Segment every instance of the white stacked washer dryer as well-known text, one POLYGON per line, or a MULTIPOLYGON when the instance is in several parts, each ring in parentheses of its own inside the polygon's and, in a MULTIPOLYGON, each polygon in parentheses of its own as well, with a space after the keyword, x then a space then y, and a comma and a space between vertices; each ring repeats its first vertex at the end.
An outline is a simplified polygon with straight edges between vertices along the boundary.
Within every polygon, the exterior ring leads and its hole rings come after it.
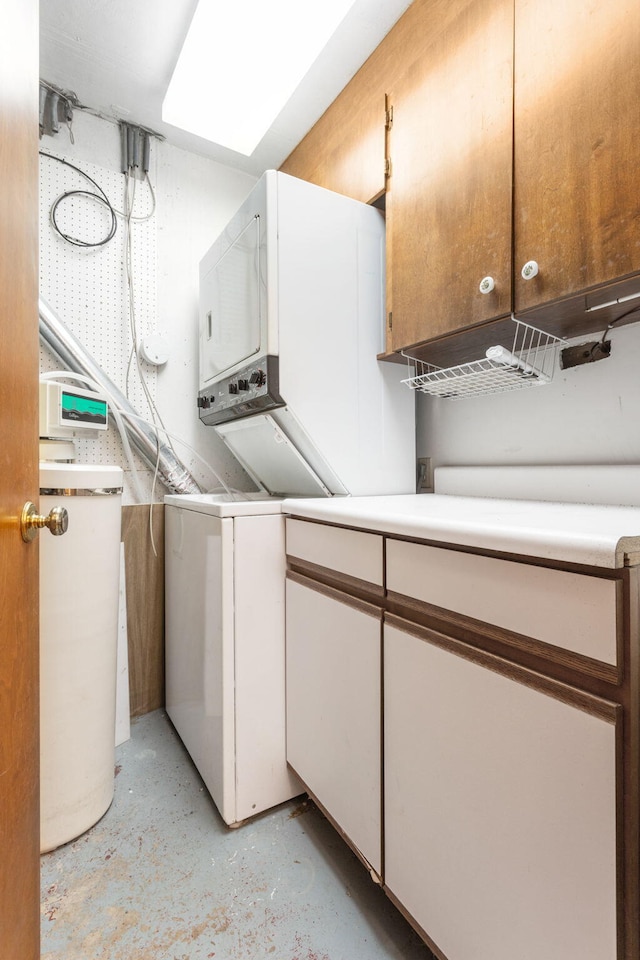
POLYGON ((274 171, 267 171, 202 261, 200 269, 200 385, 197 403, 202 422, 213 426, 258 486, 258 499, 233 500, 205 495, 166 496, 166 710, 195 762, 225 822, 235 824, 290 797, 302 789, 286 768, 284 682, 284 525, 278 497, 412 493, 415 489, 415 413, 413 392, 402 385, 403 367, 376 360, 384 348, 385 310, 384 215, 375 208, 274 171))

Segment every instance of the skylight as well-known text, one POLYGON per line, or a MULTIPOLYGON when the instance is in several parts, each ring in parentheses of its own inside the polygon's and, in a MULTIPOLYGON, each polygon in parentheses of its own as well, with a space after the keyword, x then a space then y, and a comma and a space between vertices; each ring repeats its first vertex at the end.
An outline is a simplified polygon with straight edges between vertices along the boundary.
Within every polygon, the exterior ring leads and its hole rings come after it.
POLYGON ((166 122, 247 156, 252 153, 353 4, 354 0, 200 0, 163 103, 162 119, 166 122))

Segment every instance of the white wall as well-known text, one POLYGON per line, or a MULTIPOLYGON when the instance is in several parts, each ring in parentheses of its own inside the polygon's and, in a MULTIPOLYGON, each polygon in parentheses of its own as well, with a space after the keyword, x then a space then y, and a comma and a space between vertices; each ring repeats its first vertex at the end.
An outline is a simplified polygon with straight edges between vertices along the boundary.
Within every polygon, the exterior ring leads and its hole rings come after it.
MULTIPOLYGON (((612 354, 608 359, 555 373, 552 383, 499 395, 455 401, 432 398, 422 395, 418 396, 417 456, 431 456, 436 465, 494 465, 602 463, 627 464, 640 462, 640 323, 611 329, 612 354)), ((593 335, 582 340, 598 339, 593 335)))
MULTIPOLYGON (((153 139, 150 176, 157 198, 156 212, 149 228, 133 225, 136 302, 140 333, 157 332, 169 342, 170 358, 164 367, 144 366, 147 380, 167 429, 193 447, 233 487, 253 490, 253 485, 212 429, 201 424, 196 411, 198 262, 250 190, 256 178, 153 139)), ((111 325, 120 326, 117 335, 127 349, 130 343, 125 274, 122 265, 122 227, 107 258, 107 247, 81 252, 54 234, 48 220, 50 200, 43 189, 41 225, 41 292, 81 342, 108 350, 104 360, 95 357, 124 392, 125 369, 121 358, 116 363, 107 344, 114 335, 111 325)), ((43 137, 39 147, 89 171, 101 186, 108 185, 111 204, 123 210, 124 177, 120 172, 120 135, 118 125, 77 110, 73 123, 74 145, 64 127, 56 137, 43 137)), ((118 462, 122 455, 119 443, 113 435, 107 443, 88 441, 77 445, 79 462, 118 462)), ((216 486, 215 478, 186 447, 177 445, 175 450, 205 490, 216 486)), ((81 178, 50 160, 41 159, 42 175, 51 176, 51 170, 76 178, 75 187, 87 188, 81 178)), ((139 183, 136 194, 143 210, 148 200, 147 187, 139 183)), ((42 351, 42 369, 58 368, 56 363, 42 351)), ((125 483, 125 502, 133 500, 130 482, 125 483)), ((79 200, 83 214, 94 206, 91 201, 79 200)), ((134 387, 132 402, 139 396, 134 387)), ((148 476, 144 488, 150 493, 148 476)))

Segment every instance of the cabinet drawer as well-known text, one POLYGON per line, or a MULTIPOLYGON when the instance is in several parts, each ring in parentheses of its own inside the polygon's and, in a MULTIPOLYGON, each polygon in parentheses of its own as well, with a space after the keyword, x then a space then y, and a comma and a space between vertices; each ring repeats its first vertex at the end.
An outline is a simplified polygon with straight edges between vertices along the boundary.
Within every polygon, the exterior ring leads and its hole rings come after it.
POLYGON ((286 551, 288 556, 314 564, 381 587, 383 583, 383 536, 288 518, 286 522, 286 551))
POLYGON ((537 640, 610 665, 617 665, 617 613, 619 583, 613 580, 406 542, 387 540, 387 586, 388 590, 537 640))

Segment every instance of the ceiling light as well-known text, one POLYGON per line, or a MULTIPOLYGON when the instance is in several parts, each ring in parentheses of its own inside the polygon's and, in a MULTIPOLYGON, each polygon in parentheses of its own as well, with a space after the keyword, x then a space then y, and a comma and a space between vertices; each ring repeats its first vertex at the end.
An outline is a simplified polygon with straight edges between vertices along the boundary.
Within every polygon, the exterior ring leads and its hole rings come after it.
POLYGON ((162 119, 166 122, 245 155, 250 155, 265 134, 353 4, 355 0, 318 0, 314 3, 295 0, 200 0, 163 103, 162 119))

